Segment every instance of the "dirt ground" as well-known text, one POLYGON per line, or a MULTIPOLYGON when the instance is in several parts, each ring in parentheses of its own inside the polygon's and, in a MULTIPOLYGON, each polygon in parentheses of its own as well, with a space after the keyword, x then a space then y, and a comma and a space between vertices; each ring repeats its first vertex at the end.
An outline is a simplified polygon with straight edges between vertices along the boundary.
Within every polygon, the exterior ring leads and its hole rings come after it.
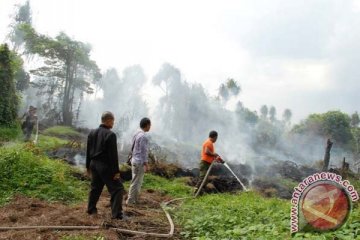
MULTIPOLYGON (((103 225, 105 223, 124 229, 158 233, 169 233, 170 227, 167 219, 159 204, 163 201, 171 200, 167 197, 162 196, 155 191, 147 190, 149 191, 143 191, 140 200, 140 206, 135 207, 127 207, 124 205, 125 214, 131 218, 127 221, 117 220, 112 220, 110 213, 110 197, 107 191, 104 191, 98 203, 98 214, 89 216, 86 212, 86 202, 75 205, 65 205, 61 203, 50 203, 43 201, 18 195, 11 202, 0 209, 0 226, 23 226, 46 225, 73 225, 78 226, 82 225, 91 226, 103 225)), ((86 239, 96 239, 95 236, 103 236, 107 239, 111 240, 124 239, 138 240, 143 239, 156 239, 158 238, 140 236, 119 234, 112 230, 103 229, 99 230, 75 230, 69 231, 47 230, 42 230, 0 231, 0 240, 18 240, 55 240, 60 239, 65 236, 76 236, 80 235, 86 237, 86 239)), ((180 239, 176 226, 175 235, 172 239, 180 239)))

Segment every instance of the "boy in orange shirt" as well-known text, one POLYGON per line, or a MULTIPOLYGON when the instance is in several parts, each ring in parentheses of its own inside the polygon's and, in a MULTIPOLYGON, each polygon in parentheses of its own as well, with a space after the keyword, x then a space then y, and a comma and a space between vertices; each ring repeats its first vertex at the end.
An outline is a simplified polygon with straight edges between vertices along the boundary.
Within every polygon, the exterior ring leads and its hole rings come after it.
POLYGON ((214 160, 222 163, 224 162, 220 157, 215 151, 214 147, 214 143, 217 141, 218 133, 215 131, 211 131, 209 134, 209 138, 203 143, 201 155, 200 168, 200 177, 198 182, 194 191, 195 195, 200 186, 211 164, 214 160))

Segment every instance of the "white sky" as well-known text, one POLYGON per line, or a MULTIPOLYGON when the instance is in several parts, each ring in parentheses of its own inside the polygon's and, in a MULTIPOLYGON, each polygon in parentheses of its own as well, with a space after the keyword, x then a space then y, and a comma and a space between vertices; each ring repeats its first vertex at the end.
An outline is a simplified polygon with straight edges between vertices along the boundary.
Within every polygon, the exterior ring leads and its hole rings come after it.
MULTIPOLYGON (((356 66, 360 57, 360 1, 352 0, 324 0, 302 1, 276 0, 226 0, 210 1, 134 0, 130 1, 110 0, 95 1, 77 0, 30 0, 35 28, 40 32, 54 36, 61 30, 78 40, 90 43, 93 48, 92 57, 103 71, 110 67, 116 67, 120 72, 126 67, 133 64, 142 64, 150 81, 163 62, 168 62, 180 69, 187 81, 202 83, 209 93, 214 95, 220 83, 229 77, 235 78, 240 84, 243 90, 239 98, 250 109, 257 110, 264 104, 276 106, 279 119, 285 108, 291 108, 296 122, 310 113, 339 109, 349 113, 360 110, 357 99, 360 82, 360 68, 356 66)), ((10 21, 9 15, 13 12, 15 3, 25 1, 0 0, 0 41, 4 41, 10 21)), ((155 101, 159 92, 149 87, 145 98, 151 103, 155 101)))

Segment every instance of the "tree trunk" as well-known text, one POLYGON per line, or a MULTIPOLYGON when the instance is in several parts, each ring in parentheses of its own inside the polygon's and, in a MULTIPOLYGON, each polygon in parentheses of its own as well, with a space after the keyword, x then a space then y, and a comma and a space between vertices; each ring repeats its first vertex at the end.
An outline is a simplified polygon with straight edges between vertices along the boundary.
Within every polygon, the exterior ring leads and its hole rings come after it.
POLYGON ((330 153, 333 143, 329 138, 327 141, 327 145, 325 150, 324 163, 322 171, 323 169, 323 171, 327 171, 328 169, 330 158, 330 153))
POLYGON ((66 65, 67 71, 66 69, 66 74, 65 85, 63 103, 63 107, 62 111, 63 115, 63 124, 69 126, 73 125, 72 124, 72 112, 71 110, 72 106, 71 95, 71 91, 73 87, 75 68, 76 67, 72 67, 71 61, 67 61, 66 65))

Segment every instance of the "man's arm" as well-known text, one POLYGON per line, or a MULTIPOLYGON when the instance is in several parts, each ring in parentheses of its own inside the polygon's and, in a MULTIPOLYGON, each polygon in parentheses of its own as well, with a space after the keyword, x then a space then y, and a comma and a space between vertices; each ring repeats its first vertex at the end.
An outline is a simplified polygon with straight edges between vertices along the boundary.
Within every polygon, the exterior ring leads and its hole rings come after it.
POLYGON ((23 120, 26 116, 27 113, 25 112, 21 118, 19 119, 23 120))
POLYGON ((214 153, 210 151, 210 150, 207 146, 205 149, 205 153, 210 156, 216 157, 219 156, 218 154, 214 152, 214 153))
POLYGON ((91 155, 90 157, 91 150, 89 150, 93 147, 92 145, 92 141, 91 137, 92 139, 91 133, 93 132, 90 132, 88 136, 87 142, 86 157, 86 164, 87 176, 90 177, 91 177, 90 165, 91 159, 91 155))
POLYGON ((91 132, 88 136, 87 142, 86 157, 86 169, 89 169, 90 167, 90 148, 92 147, 91 144, 91 132))
POLYGON ((119 173, 120 172, 119 167, 118 155, 117 148, 117 139, 115 133, 111 133, 107 140, 107 146, 109 157, 111 170, 114 175, 119 173))
POLYGON ((223 161, 222 159, 217 153, 213 152, 212 153, 208 147, 205 148, 205 153, 210 156, 214 157, 216 161, 221 162, 219 163, 224 163, 224 159, 223 161))
POLYGON ((140 142, 140 148, 141 158, 143 161, 145 169, 144 168, 145 172, 148 170, 148 140, 146 136, 145 135, 141 137, 140 142))

